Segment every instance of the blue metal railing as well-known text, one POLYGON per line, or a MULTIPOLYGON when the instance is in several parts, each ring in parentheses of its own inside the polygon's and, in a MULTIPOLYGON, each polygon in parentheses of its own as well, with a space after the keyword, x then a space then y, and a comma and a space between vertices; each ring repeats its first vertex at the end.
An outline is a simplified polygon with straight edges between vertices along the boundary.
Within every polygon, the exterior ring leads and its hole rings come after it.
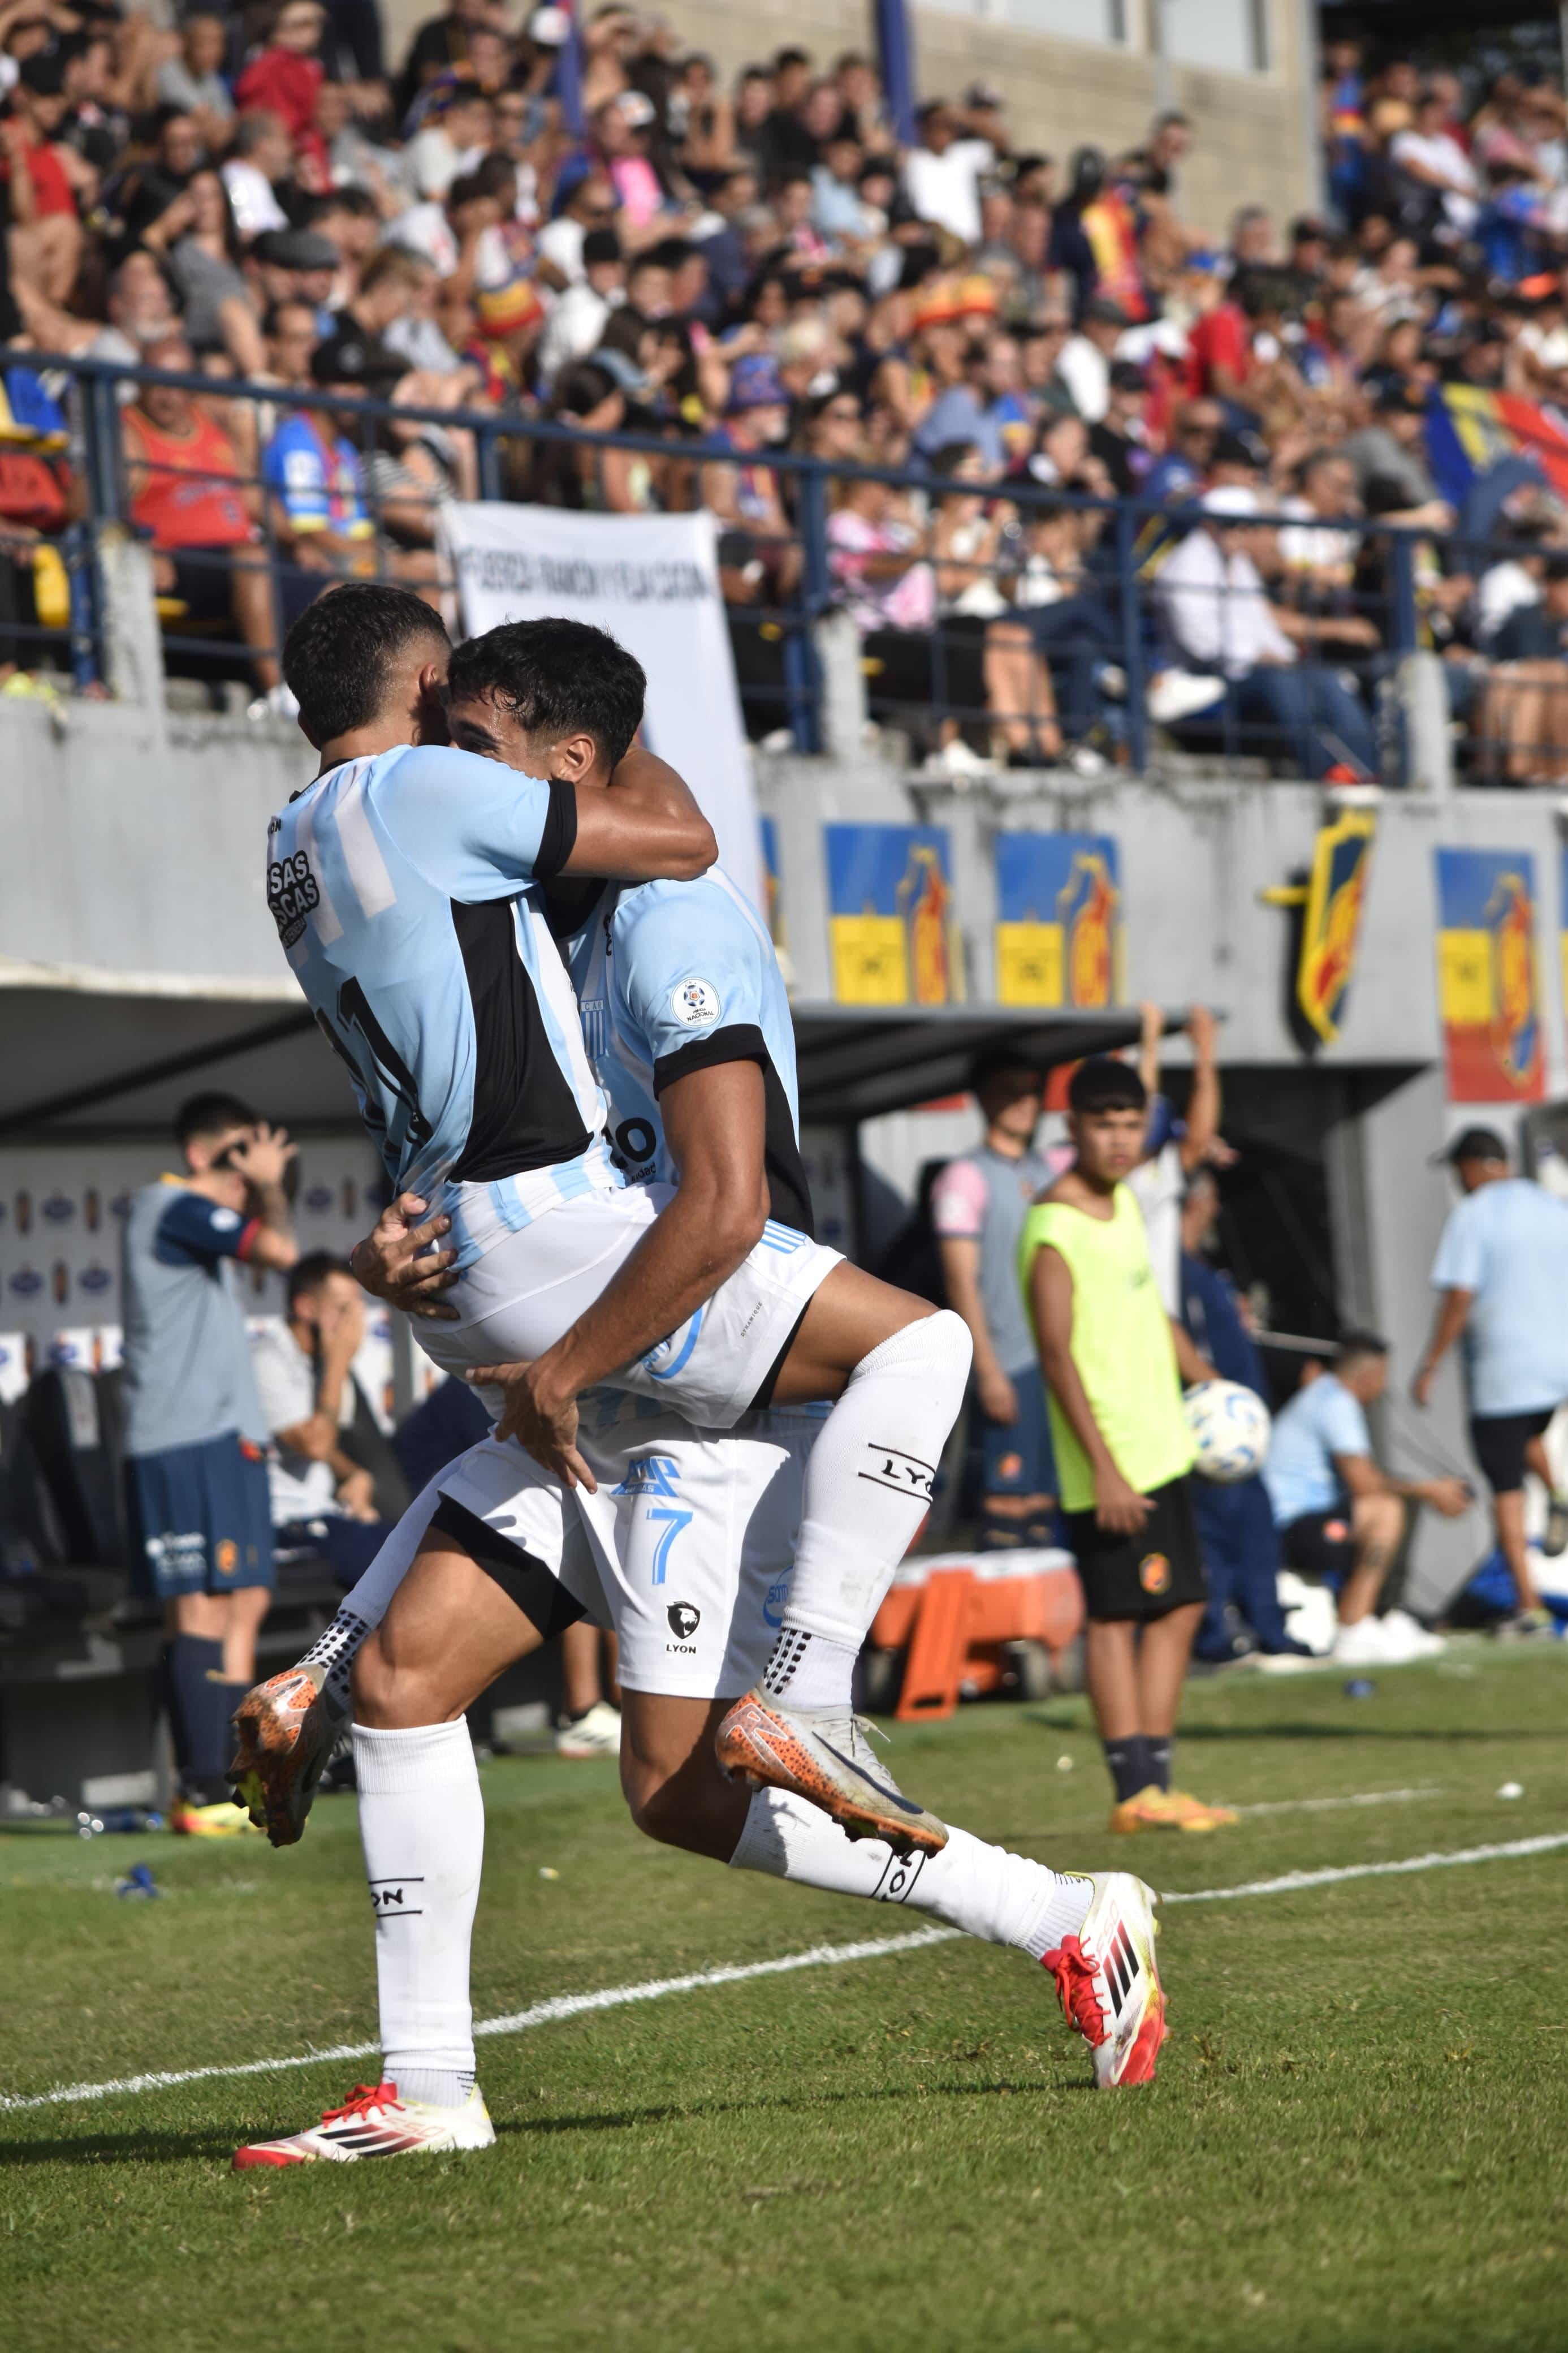
MULTIPOLYGON (((689 505, 698 504, 703 466, 744 464, 773 475, 799 559, 796 586, 772 605, 733 605, 731 629, 755 626, 775 675, 742 686, 755 733, 768 715, 785 723, 798 749, 820 750, 820 670, 813 627, 847 592, 849 565, 837 572, 829 526, 836 484, 876 480, 935 516, 948 499, 1003 500, 1016 514, 1016 550, 1040 517, 1085 517, 1085 561, 1063 599, 1096 607, 1096 635, 1114 628, 1114 650, 1037 636, 1037 661, 1049 679, 1067 678, 1075 660, 1091 676, 1096 727, 1105 729, 1112 756, 1141 771, 1149 760, 1151 726, 1145 693, 1152 673, 1179 659, 1160 606, 1159 562, 1191 527, 1196 511, 1059 490, 1025 476, 983 485, 915 467, 894 469, 828 461, 794 449, 739 453, 725 440, 626 431, 588 435, 572 425, 501 410, 454 410, 78 358, 27 353, 25 364, 68 384, 87 495, 88 517, 63 545, 74 591, 68 646, 79 686, 104 674, 103 605, 92 555, 103 526, 131 519, 121 424, 123 388, 163 385, 276 413, 306 408, 341 418, 342 435, 366 452, 392 419, 472 436, 479 497, 502 501, 520 473, 553 447, 641 453, 686 472, 689 505)), ((1467 541, 1381 522, 1272 513, 1256 518, 1260 526, 1343 532, 1349 563, 1372 549, 1371 586, 1343 592, 1343 609, 1374 615, 1379 642, 1357 654, 1325 652, 1301 667, 1353 676, 1360 702, 1381 728, 1377 766, 1388 781, 1404 781, 1406 761, 1390 673, 1426 639, 1420 550, 1440 548, 1450 569, 1472 571, 1519 551, 1516 543, 1467 541)), ((953 613, 949 596, 931 633, 929 691, 913 702, 869 693, 872 712, 930 727, 958 723, 976 729, 1025 715, 949 694, 962 629, 969 628, 967 678, 974 675, 976 628, 953 613)), ((1300 729, 1238 714, 1229 696, 1213 723, 1176 723, 1173 738, 1217 746, 1222 754, 1292 751, 1300 729)), ((292 560, 259 477, 237 473, 224 480, 259 495, 258 529, 272 572, 277 639, 284 633, 281 597, 292 560)), ((258 649, 166 628, 170 654, 243 665, 258 649)), ((366 560, 395 573, 398 552, 368 479, 364 497, 374 530, 366 560)), ((988 665, 999 628, 1038 626, 1005 599, 981 635, 988 665)), ((963 572, 963 560, 922 548, 910 559, 963 572)), ((728 526, 769 554, 778 539, 742 522, 728 526)), ((979 566, 971 573, 1016 584, 1019 567, 979 566)), ((59 643, 59 630, 30 633, 59 643)), ((1568 718, 1559 730, 1568 755, 1568 718)))

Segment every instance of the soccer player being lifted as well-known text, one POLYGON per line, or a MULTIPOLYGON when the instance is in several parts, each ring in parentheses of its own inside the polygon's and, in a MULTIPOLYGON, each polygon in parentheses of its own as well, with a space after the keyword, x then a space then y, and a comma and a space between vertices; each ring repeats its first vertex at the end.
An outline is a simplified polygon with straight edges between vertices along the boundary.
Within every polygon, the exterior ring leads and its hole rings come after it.
MULTIPOLYGON (((475 2082, 468 1960, 482 1860, 483 1809, 465 1714, 500 1672, 585 1613, 609 1616, 619 1637, 623 1712, 622 1781, 636 1822, 648 1835, 735 1867, 927 1912, 981 1938, 1015 1945, 1049 1970, 1104 2087, 1150 2080, 1164 2026, 1148 1891, 1128 1874, 1065 1875, 951 1828, 934 1850, 897 1831, 852 1838, 802 1790, 726 1777, 714 1746, 720 1721, 768 1659, 818 1454, 831 1440, 832 1419, 782 1400, 827 1383, 822 1365, 786 1354, 768 1404, 721 1430, 696 1429, 653 1400, 592 1385, 573 1414, 561 1403, 624 1361, 644 1314, 659 1328, 756 1232, 769 1208, 809 1218, 799 1152, 790 1008, 765 931, 721 874, 692 882, 551 886, 546 911, 558 927, 616 1134, 637 1137, 639 1169, 679 1183, 640 1253, 513 1394, 510 1409, 546 1455, 557 1447, 576 1478, 572 1486, 498 1431, 431 1482, 344 1606, 368 1625, 352 1675, 361 1825, 376 1925, 384 2081, 304 2132, 240 2150, 242 2168, 488 2146, 494 2134, 475 2082), (700 985, 704 1019, 694 1035, 681 1010, 700 985)), ((611 749, 641 713, 642 673, 619 647, 581 625, 546 622, 498 628, 453 658, 452 732, 523 771, 573 769, 585 792, 608 784, 611 749)), ((427 1229, 407 1232, 389 1212, 372 1249, 378 1289, 419 1314, 440 1315, 443 1275, 427 1273, 427 1229)), ((799 1226, 777 1229, 786 1251, 805 1240, 799 1226)))
MULTIPOLYGON (((319 600, 289 631, 283 665, 321 772, 272 823, 268 892, 286 953, 325 1032, 350 1069, 364 1117, 399 1193, 432 1205, 447 1226, 456 1320, 430 1326, 428 1351, 453 1374, 521 1364, 514 1411, 544 1431, 556 1466, 580 1476, 568 1453, 578 1391, 605 1377, 708 1429, 726 1429, 754 1405, 811 1398, 837 1400, 811 1457, 798 1548, 773 1656, 721 1730, 729 1768, 800 1793, 852 1826, 934 1852, 946 1831, 876 1765, 851 1708, 851 1672, 866 1630, 929 1505, 935 1467, 963 1400, 972 1346, 962 1319, 878 1282, 811 1238, 804 1176, 725 1193, 722 1213, 636 1181, 649 1162, 637 1119, 620 1119, 613 1138, 542 896, 556 877, 693 880, 712 860, 712 834, 674 772, 632 745, 642 694, 584 688, 592 729, 531 731, 545 779, 447 745, 445 692, 451 651, 438 617, 405 591, 353 583, 319 600)), ((699 918, 683 925, 658 1011, 647 1098, 710 1069, 722 1097, 702 1113, 728 1131, 743 1100, 776 1135, 794 1064, 791 1038, 734 1037, 699 918)), ((271 1679, 241 1705, 239 1785, 281 1841, 346 1703, 347 1665, 364 1620, 348 1608, 295 1675, 271 1679)), ((468 732, 485 748, 505 712, 492 695, 468 732)))

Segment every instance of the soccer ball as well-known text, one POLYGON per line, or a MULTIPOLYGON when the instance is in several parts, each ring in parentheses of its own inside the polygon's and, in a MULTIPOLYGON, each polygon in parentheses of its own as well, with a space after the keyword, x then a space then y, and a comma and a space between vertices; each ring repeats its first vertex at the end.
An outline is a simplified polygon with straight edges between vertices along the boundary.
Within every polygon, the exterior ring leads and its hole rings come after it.
POLYGON ((1219 1483, 1236 1483, 1256 1475, 1267 1456, 1271 1425, 1269 1412, 1255 1392, 1239 1383, 1216 1378, 1187 1388, 1184 1400, 1185 1417, 1197 1448, 1195 1468, 1199 1474, 1219 1483))

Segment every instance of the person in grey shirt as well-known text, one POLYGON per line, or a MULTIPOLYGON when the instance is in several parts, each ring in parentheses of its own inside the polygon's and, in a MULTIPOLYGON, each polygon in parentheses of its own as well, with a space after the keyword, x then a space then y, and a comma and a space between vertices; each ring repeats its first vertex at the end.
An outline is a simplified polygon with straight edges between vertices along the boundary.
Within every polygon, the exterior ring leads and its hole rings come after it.
POLYGON ((157 93, 160 105, 177 108, 194 117, 205 143, 211 152, 222 148, 235 112, 233 99, 221 71, 226 47, 226 31, 224 17, 209 12, 188 15, 182 28, 180 54, 166 59, 157 69, 157 93))
POLYGON ((1043 1384, 1016 1268, 1019 1237, 1031 1200, 1052 1181, 1052 1170, 1031 1148, 1042 1109, 1042 1073, 1014 1050, 1003 1048, 976 1060, 970 1082, 985 1121, 985 1139, 978 1150, 948 1163, 933 1187, 931 1208, 950 1303, 969 1326, 974 1345, 974 1434, 982 1455, 981 1549, 1049 1544, 1055 1539, 1056 1476, 1043 1384))
POLYGON ((180 1790, 171 1819, 174 1829, 205 1833, 242 1830, 247 1817, 226 1801, 230 1710, 255 1679, 256 1636, 269 1603, 273 1569, 267 1471, 269 1432, 257 1391, 237 1272, 245 1264, 287 1270, 297 1257, 283 1180, 297 1148, 231 1096, 209 1092, 188 1101, 176 1123, 185 1173, 163 1176, 133 1196, 123 1231, 125 1478, 132 1588, 163 1601, 167 1638, 163 1665, 180 1790))

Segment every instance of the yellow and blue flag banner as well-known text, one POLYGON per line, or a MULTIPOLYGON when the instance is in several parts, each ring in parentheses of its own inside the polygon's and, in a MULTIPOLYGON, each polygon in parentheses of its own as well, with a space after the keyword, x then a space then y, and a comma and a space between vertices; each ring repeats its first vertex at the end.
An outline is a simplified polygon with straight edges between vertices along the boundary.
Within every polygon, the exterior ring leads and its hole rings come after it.
POLYGON ((1518 395, 1487 390, 1476 385, 1448 385, 1433 388, 1427 400, 1426 436, 1429 462, 1442 495, 1456 507, 1461 507, 1472 482, 1509 459, 1530 458, 1559 496, 1568 500, 1568 430, 1558 411, 1518 395))
POLYGON ((1124 1001, 1124 940, 1118 845, 1113 838, 1097 833, 1000 833, 996 845, 998 917, 995 933, 996 1001, 1014 1006, 1104 1007, 1124 1001))
POLYGON ((830 939, 836 998, 841 1003, 867 1005, 936 1005, 961 1002, 963 997, 962 958, 955 918, 949 835, 943 828, 871 824, 830 824, 825 828, 829 891, 830 939))
POLYGON ((1354 970, 1376 827, 1375 815, 1370 810, 1344 810, 1318 830, 1306 892, 1297 981, 1297 1000, 1303 1018, 1320 1039, 1331 1044, 1338 1037, 1354 970))
POLYGON ((1494 1103, 1542 1100, 1544 1091, 1544 1050, 1533 857, 1529 852, 1440 849, 1435 850, 1438 902, 1438 978, 1449 1100, 1455 1103, 1494 1103))

